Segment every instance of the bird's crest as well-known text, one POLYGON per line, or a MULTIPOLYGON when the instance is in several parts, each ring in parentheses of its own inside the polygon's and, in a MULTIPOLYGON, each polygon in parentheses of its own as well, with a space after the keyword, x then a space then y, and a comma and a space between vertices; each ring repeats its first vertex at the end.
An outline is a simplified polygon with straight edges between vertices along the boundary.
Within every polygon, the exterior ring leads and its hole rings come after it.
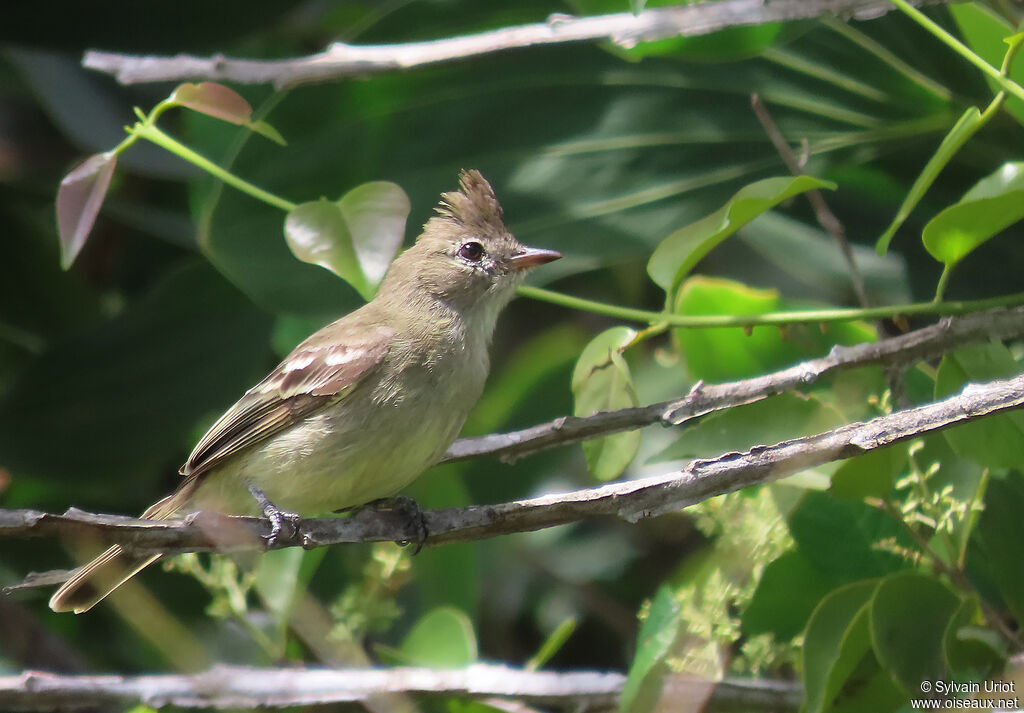
POLYGON ((469 228, 503 227, 503 212, 491 186, 478 170, 462 170, 459 176, 460 190, 443 193, 441 202, 436 209, 441 216, 454 220, 469 228))

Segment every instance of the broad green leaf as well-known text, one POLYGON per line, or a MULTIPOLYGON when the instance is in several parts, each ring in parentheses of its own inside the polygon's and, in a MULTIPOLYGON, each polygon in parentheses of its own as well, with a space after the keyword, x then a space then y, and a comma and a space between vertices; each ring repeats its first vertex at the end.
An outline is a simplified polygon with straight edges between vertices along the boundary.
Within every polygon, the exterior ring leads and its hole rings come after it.
POLYGON ((944 584, 932 577, 914 572, 903 572, 888 576, 879 583, 870 604, 870 620, 872 645, 879 662, 909 694, 918 694, 922 681, 935 681, 948 677, 948 672, 943 654, 944 633, 960 605, 960 598, 944 584))
MULTIPOLYGON (((638 406, 638 401, 629 368, 621 353, 636 335, 636 331, 626 327, 614 327, 596 336, 583 350, 576 364, 572 379, 572 389, 574 396, 574 415, 588 416, 598 412, 638 406)), ((629 465, 639 448, 641 434, 638 429, 583 442, 583 447, 591 473, 600 480, 609 480, 618 476, 629 465)))
POLYGON ((661 694, 662 680, 667 670, 666 659, 676 641, 680 627, 680 607, 670 587, 663 585, 658 590, 650 605, 647 615, 639 631, 636 650, 620 700, 619 710, 623 713, 647 713, 653 709, 661 694))
POLYGON ((984 503, 984 509, 974 532, 981 551, 971 553, 972 560, 976 557, 983 558, 986 571, 995 584, 1009 609, 1018 621, 1024 620, 1024 568, 1020 567, 1021 553, 1024 549, 1024 485, 1024 477, 1015 471, 1002 478, 994 477, 990 480, 984 503))
POLYGON ((350 233, 338 203, 322 198, 317 201, 306 202, 295 207, 286 217, 284 231, 288 245, 294 255, 305 262, 318 265, 333 272, 354 287, 366 301, 372 298, 368 281, 359 264, 350 233))
POLYGON ((698 457, 706 457, 730 451, 744 451, 756 445, 770 445, 790 439, 826 431, 844 423, 842 416, 835 408, 813 396, 804 396, 793 393, 786 393, 752 403, 709 414, 693 425, 685 428, 675 442, 652 458, 653 462, 698 457))
POLYGON ((29 472, 57 483, 96 483, 91 502, 124 507, 128 498, 149 499, 165 487, 155 484, 168 467, 186 454, 198 423, 209 424, 248 387, 265 374, 269 357, 270 319, 207 265, 191 261, 172 271, 118 317, 90 324, 72 337, 53 344, 46 353, 12 380, 0 400, 0 451, 10 472, 29 472))
POLYGON ((772 633, 778 641, 790 640, 804 629, 812 612, 819 602, 835 585, 835 580, 819 570, 798 550, 791 550, 784 553, 766 567, 748 606, 742 616, 742 632, 750 637, 765 633, 772 633))
POLYGON ((252 106, 240 95, 225 85, 213 82, 203 82, 199 83, 182 83, 170 95, 169 100, 179 105, 221 120, 238 125, 246 124, 252 116, 252 106))
MULTIPOLYGON (((1016 32, 1013 26, 992 9, 976 2, 950 4, 949 11, 957 24, 968 46, 995 68, 1001 67, 1008 47, 1006 40, 1016 32)), ((1019 84, 1024 83, 1024 56, 1018 55, 1011 64, 1007 76, 1019 84)), ((1007 96, 1005 107, 1020 123, 1024 124, 1024 103, 1012 96, 1007 96)), ((993 79, 985 75, 985 79, 994 94, 1002 89, 993 79)))
MULTIPOLYGON (((674 330, 673 334, 680 346, 691 378, 715 382, 728 381, 766 373, 826 353, 833 344, 851 344, 874 339, 874 332, 868 325, 861 323, 829 324, 826 334, 816 325, 793 325, 782 332, 777 326, 756 326, 748 333, 741 328, 689 329, 674 330)), ((674 313, 685 315, 750 315, 781 311, 797 306, 782 300, 777 291, 753 288, 730 280, 700 276, 688 278, 678 291, 674 305, 674 313)))
MULTIPOLYGON (((987 467, 998 468, 1024 466, 1024 412, 1010 411, 944 430, 943 435, 958 454, 987 467)), ((980 383, 1012 376, 1020 372, 1021 366, 1006 347, 999 342, 985 345, 964 348, 946 355, 941 361, 936 375, 935 398, 941 399, 960 391, 967 383, 980 383)))
POLYGON ((880 256, 885 254, 893 237, 945 167, 961 148, 977 131, 983 124, 981 113, 977 107, 969 107, 951 128, 925 166, 901 204, 894 219, 876 243, 876 250, 880 256))
POLYGON ((102 205, 111 181, 117 162, 117 156, 113 151, 93 155, 70 172, 62 179, 57 195, 56 206, 57 219, 61 248, 61 263, 64 269, 69 269, 84 245, 102 205))
POLYGON ((1024 218, 1024 162, 1005 163, 998 171, 982 180, 963 196, 961 201, 945 209, 929 221, 924 228, 922 238, 925 247, 934 258, 950 267, 956 264, 976 248, 1008 227, 1024 218))
POLYGON ((978 600, 973 596, 963 600, 951 618, 943 636, 943 652, 947 667, 953 675, 966 675, 975 680, 1003 667, 1007 654, 1005 641, 994 631, 984 625, 978 600))
POLYGON ((850 584, 835 590, 825 597, 815 609, 808 623, 803 645, 803 682, 805 690, 805 708, 808 713, 818 713, 829 710, 848 680, 870 649, 870 635, 868 623, 868 608, 871 597, 877 585, 877 580, 868 580, 850 584))
POLYGON ((440 607, 432 610, 419 619, 402 643, 400 651, 411 664, 435 668, 456 668, 468 666, 477 660, 477 648, 476 637, 469 619, 462 611, 453 607, 440 607))
POLYGON ((896 554, 882 550, 876 545, 883 540, 894 540, 901 546, 911 547, 913 543, 896 522, 878 509, 861 502, 840 501, 820 491, 806 491, 800 504, 789 516, 789 530, 800 552, 820 571, 837 581, 848 582, 871 577, 882 576, 906 567, 905 561, 896 554))
POLYGON ((288 213, 285 223, 285 236, 291 250, 300 260, 326 267, 353 286, 366 301, 371 300, 401 242, 410 207, 408 198, 399 186, 384 181, 359 185, 334 202, 322 199, 301 204, 288 213))
POLYGON ((727 203, 716 212, 669 235, 655 250, 648 263, 648 275, 670 295, 697 263, 702 258, 713 248, 755 218, 786 199, 812 189, 835 188, 835 184, 806 176, 766 178, 746 186, 731 197, 727 203))
POLYGON ((894 479, 906 463, 906 448, 902 446, 876 449, 856 457, 844 460, 832 476, 829 494, 839 499, 859 501, 869 497, 882 498, 888 496, 892 490, 894 479))
POLYGON ((347 192, 339 202, 362 272, 375 292, 402 243, 407 219, 411 209, 409 198, 401 187, 394 183, 382 181, 376 181, 361 184, 347 192))

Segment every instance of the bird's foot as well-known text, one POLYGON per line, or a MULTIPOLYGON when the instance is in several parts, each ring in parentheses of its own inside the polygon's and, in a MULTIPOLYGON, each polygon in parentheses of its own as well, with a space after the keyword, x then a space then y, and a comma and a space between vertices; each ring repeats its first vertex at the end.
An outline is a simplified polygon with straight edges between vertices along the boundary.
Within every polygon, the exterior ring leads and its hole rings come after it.
POLYGON ((290 530, 289 537, 300 532, 301 517, 296 513, 282 510, 269 500, 263 491, 253 485, 249 485, 248 490, 257 502, 264 517, 271 522, 271 532, 266 538, 266 546, 268 550, 274 548, 286 525, 290 530))
POLYGON ((408 539, 397 540, 397 544, 402 546, 415 545, 412 555, 418 554, 426 541, 429 534, 424 514, 415 499, 407 496, 395 496, 373 500, 361 506, 342 509, 335 512, 344 512, 355 510, 357 516, 365 511, 380 512, 392 512, 405 520, 406 531, 412 533, 408 539))

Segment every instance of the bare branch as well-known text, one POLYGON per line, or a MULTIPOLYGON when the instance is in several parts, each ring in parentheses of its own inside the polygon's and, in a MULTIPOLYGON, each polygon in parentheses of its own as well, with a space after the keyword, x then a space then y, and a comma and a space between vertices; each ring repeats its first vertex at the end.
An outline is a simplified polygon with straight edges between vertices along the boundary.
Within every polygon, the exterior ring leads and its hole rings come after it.
MULTIPOLYGON (((944 400, 770 446, 757 446, 744 453, 728 453, 713 459, 694 460, 679 472, 501 504, 423 511, 430 545, 460 542, 572 523, 588 517, 615 516, 631 521, 679 510, 712 497, 770 481, 829 462, 855 456, 952 426, 1024 406, 1024 374, 1011 379, 967 385, 961 393, 944 400)), ((204 514, 182 521, 148 521, 71 511, 61 516, 27 510, 0 510, 0 537, 87 536, 141 550, 167 552, 260 549, 271 525, 265 520, 204 514)), ((365 511, 349 519, 319 518, 302 520, 297 531, 279 534, 275 547, 302 546, 307 548, 359 541, 406 540, 414 538, 416 528, 408 516, 395 511, 365 511)))
MULTIPOLYGON (((442 670, 401 667, 389 669, 265 669, 222 665, 202 673, 187 675, 65 675, 28 671, 16 676, 0 677, 0 709, 22 711, 73 710, 114 704, 124 706, 142 704, 157 708, 170 705, 188 708, 229 708, 284 707, 363 702, 376 695, 391 693, 510 698, 534 704, 575 709, 614 710, 626 678, 622 674, 586 671, 561 673, 520 670, 498 665, 474 664, 464 669, 442 670)), ((777 681, 737 680, 715 682, 670 675, 666 692, 674 697, 710 698, 710 710, 741 704, 745 710, 795 710, 803 699, 799 684, 777 681)))
MULTIPOLYGON (((267 61, 229 58, 222 55, 199 57, 181 54, 172 57, 127 55, 94 51, 85 53, 83 66, 113 75, 123 84, 201 79, 256 84, 271 83, 278 87, 393 71, 539 45, 606 40, 625 47, 675 36, 698 36, 729 27, 812 18, 828 14, 841 17, 874 18, 893 9, 889 0, 725 0, 719 2, 648 9, 638 15, 623 13, 581 18, 553 14, 546 22, 510 27, 483 33, 430 41, 360 47, 336 42, 323 52, 300 58, 267 61)), ((949 0, 916 0, 915 5, 949 0)))
POLYGON ((463 460, 484 455, 498 455, 503 461, 511 461, 547 448, 659 423, 666 426, 680 424, 688 420, 711 412, 749 403, 794 389, 807 387, 832 372, 871 365, 900 366, 937 357, 955 348, 982 342, 1024 337, 1024 306, 1006 309, 997 309, 956 318, 946 318, 934 325, 878 342, 836 347, 825 357, 808 361, 771 374, 719 385, 697 384, 686 397, 643 407, 598 413, 588 417, 564 417, 515 432, 460 439, 448 451, 445 461, 463 460))
MULTIPOLYGON (((866 308, 870 305, 863 276, 857 264, 852 248, 847 240, 843 224, 828 206, 820 190, 813 188, 804 194, 813 209, 817 221, 822 228, 832 236, 846 264, 851 279, 851 283, 860 305, 866 308)), ((792 175, 797 176, 806 175, 792 149, 763 101, 758 94, 751 94, 751 105, 754 113, 772 144, 792 175)))

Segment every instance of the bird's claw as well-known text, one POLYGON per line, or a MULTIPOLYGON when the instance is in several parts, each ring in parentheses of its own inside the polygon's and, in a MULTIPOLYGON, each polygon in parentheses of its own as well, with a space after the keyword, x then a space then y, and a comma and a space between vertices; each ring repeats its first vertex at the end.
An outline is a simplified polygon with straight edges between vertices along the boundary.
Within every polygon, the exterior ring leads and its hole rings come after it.
POLYGON ((265 536, 267 549, 274 549, 281 534, 285 529, 286 523, 289 529, 289 536, 300 533, 301 518, 298 514, 280 509, 266 496, 264 492, 255 486, 249 485, 248 489, 260 507, 263 515, 271 524, 271 530, 269 535, 265 536))

